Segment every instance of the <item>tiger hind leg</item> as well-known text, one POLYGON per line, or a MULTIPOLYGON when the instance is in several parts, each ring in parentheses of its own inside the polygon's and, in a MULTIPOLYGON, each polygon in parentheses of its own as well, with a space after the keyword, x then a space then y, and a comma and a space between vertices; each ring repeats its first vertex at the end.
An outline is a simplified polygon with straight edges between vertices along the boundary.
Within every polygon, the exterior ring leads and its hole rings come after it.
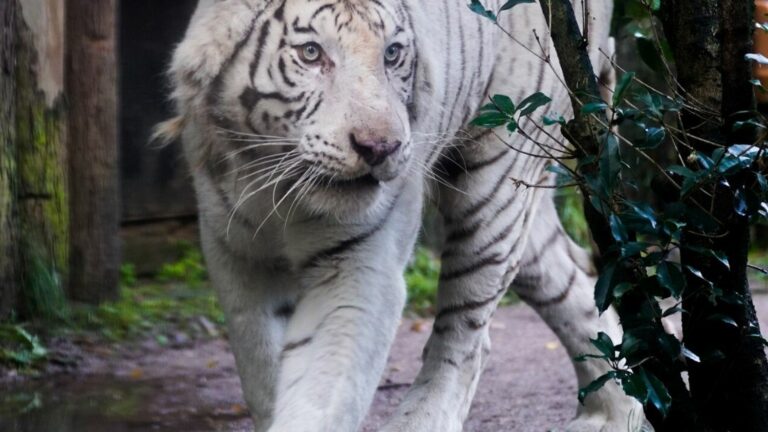
MULTIPOLYGON (((540 315, 557 335, 572 359, 583 354, 598 354, 589 341, 601 332, 608 334, 615 343, 620 343, 622 335, 617 314, 612 308, 599 316, 593 297, 595 278, 589 255, 572 241, 562 228, 552 200, 544 200, 533 224, 530 238, 521 262, 520 270, 511 287, 518 295, 540 315)), ((636 401, 626 396, 618 385, 609 382, 599 391, 588 396, 583 405, 579 405, 576 418, 565 428, 567 432, 638 432, 644 420, 642 406, 636 401)), ((600 360, 588 360, 584 362, 573 361, 579 388, 583 388, 608 371, 608 366, 600 360)))

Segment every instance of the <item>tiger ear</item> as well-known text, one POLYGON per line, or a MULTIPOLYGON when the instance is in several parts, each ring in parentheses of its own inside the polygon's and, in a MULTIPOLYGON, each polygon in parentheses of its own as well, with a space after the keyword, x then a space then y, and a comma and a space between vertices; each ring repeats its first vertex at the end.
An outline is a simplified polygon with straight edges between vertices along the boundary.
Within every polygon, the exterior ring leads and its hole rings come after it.
POLYGON ((195 106, 200 102, 200 98, 215 79, 235 52, 239 43, 248 37, 266 4, 271 3, 264 0, 200 0, 183 40, 175 50, 169 71, 170 78, 174 89, 172 97, 181 111, 195 106))

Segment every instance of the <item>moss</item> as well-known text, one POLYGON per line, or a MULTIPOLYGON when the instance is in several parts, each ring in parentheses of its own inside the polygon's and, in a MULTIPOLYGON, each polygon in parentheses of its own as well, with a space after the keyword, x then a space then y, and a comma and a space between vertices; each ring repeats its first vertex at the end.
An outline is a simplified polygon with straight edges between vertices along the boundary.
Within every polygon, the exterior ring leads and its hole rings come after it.
POLYGON ((32 315, 40 313, 49 315, 55 311, 34 309, 40 305, 50 304, 44 296, 50 296, 55 299, 62 297, 68 267, 69 237, 69 222, 66 150, 64 143, 64 105, 60 97, 51 107, 47 103, 44 95, 36 86, 34 69, 38 61, 28 32, 21 37, 26 42, 19 45, 16 74, 16 171, 18 190, 18 201, 22 270, 22 282, 24 302, 30 310, 25 313, 32 315))

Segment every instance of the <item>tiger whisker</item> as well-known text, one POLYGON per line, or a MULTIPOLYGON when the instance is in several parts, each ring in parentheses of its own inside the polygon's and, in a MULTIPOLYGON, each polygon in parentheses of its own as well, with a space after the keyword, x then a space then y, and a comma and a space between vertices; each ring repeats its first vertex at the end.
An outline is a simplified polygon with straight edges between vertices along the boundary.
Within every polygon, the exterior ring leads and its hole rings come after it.
POLYGON ((284 159, 288 155, 299 157, 298 152, 292 152, 281 153, 265 156, 241 165, 230 173, 233 173, 247 169, 252 168, 268 163, 273 163, 277 160, 284 159))
MULTIPOLYGON (((304 171, 304 172, 300 178, 284 195, 277 203, 273 203, 273 208, 257 228, 252 238, 255 239, 261 230, 269 220, 273 214, 278 214, 279 217, 278 208, 302 182, 308 171, 304 171)), ((276 184, 273 190, 273 199, 275 195, 276 184)))
POLYGON ((274 158, 270 160, 266 161, 262 161, 258 163, 254 164, 249 164, 242 166, 231 173, 236 173, 242 171, 248 171, 248 173, 241 176, 239 179, 244 179, 252 176, 257 173, 261 172, 265 169, 273 168, 273 164, 283 165, 294 162, 299 159, 298 155, 288 158, 284 156, 278 159, 274 158))

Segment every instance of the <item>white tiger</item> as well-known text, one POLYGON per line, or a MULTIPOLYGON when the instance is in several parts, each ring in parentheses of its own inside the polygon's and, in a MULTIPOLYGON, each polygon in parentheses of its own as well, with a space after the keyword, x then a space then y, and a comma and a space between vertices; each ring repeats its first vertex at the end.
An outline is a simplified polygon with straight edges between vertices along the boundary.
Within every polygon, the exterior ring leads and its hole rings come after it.
MULTIPOLYGON (((540 188, 522 188, 512 178, 531 184, 550 184, 541 150, 518 134, 475 130, 465 127, 485 98, 500 92, 517 100, 539 90, 553 97, 552 109, 568 115, 568 96, 556 74, 559 69, 539 4, 521 4, 498 20, 512 36, 468 10, 466 0, 202 0, 170 67, 178 116, 160 128, 166 136, 182 135, 199 202, 202 242, 210 274, 228 320, 230 338, 246 398, 258 432, 353 431, 360 426, 374 395, 406 300, 403 273, 419 231, 422 205, 430 177, 441 176, 435 195, 448 229, 433 332, 423 354, 424 366, 385 431, 461 431, 490 349, 488 325, 499 300, 510 285, 547 321, 572 356, 594 351, 587 340, 603 330, 620 341, 620 331, 613 311, 599 318, 592 297, 593 281, 588 257, 563 234, 550 196, 540 188), (550 66, 537 57, 552 57, 550 66)), ((634 431, 640 427, 643 409, 612 384, 587 399, 566 431, 634 431)), ((608 32, 612 7, 610 0, 591 0, 589 38, 593 61, 604 75, 610 75, 610 65, 597 50, 613 51, 608 32)), ((607 370, 598 362, 575 363, 579 386, 585 385, 607 370)), ((536 139, 550 142, 545 132, 529 121, 520 126, 536 139)), ((499 10, 502 0, 484 1, 488 9, 499 10)))

